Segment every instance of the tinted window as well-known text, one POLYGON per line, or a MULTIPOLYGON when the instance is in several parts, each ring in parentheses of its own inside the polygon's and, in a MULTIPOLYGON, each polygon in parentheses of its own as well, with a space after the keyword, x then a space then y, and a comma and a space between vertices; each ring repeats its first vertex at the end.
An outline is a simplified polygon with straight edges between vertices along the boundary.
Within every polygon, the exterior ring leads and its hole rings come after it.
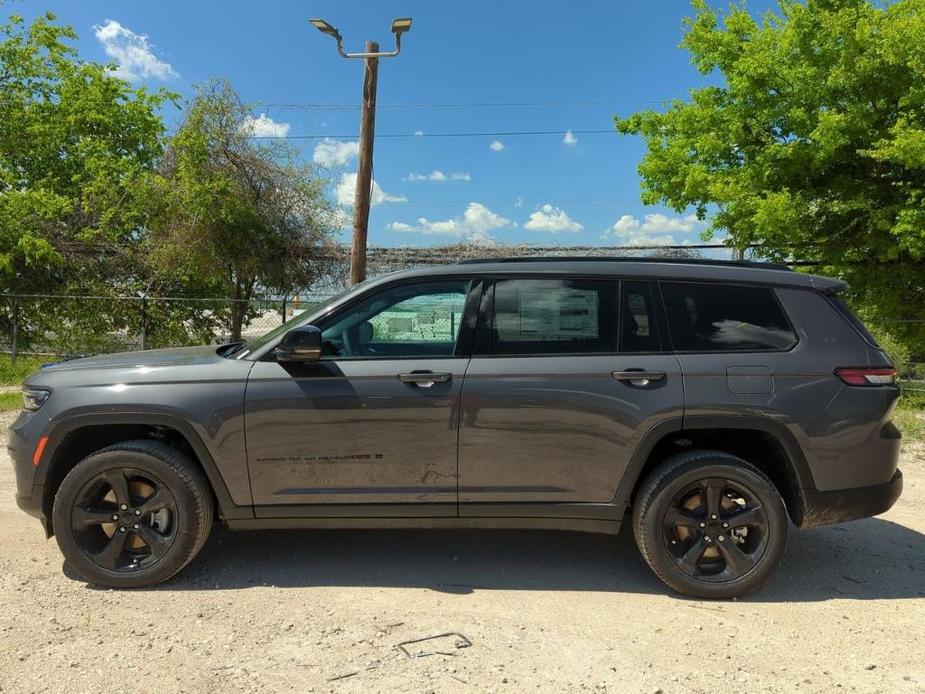
POLYGON ((339 357, 379 357, 383 358, 406 357, 450 356, 454 353, 469 285, 467 278, 399 285, 376 293, 336 315, 332 322, 323 327, 323 355, 339 357))
POLYGON ((634 281, 623 281, 622 286, 620 338, 620 352, 657 352, 661 349, 657 331, 655 306, 652 296, 651 286, 650 282, 634 281))
POLYGON ((548 279, 512 279, 497 281, 494 286, 494 308, 491 322, 489 346, 490 352, 497 354, 536 354, 611 353, 616 351, 617 332, 616 319, 616 282, 596 280, 548 279))
POLYGON ((675 350, 705 352, 747 350, 786 350, 796 342, 796 337, 771 289, 755 287, 677 282, 661 282, 661 288, 667 311, 672 342, 675 350))

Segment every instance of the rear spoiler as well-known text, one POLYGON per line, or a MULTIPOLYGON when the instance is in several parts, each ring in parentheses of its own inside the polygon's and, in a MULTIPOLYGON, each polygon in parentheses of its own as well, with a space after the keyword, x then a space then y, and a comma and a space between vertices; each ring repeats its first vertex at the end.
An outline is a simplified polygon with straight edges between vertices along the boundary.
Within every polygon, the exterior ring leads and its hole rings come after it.
POLYGON ((849 286, 845 281, 837 279, 815 275, 810 276, 812 287, 818 291, 826 295, 836 295, 846 290, 849 286))

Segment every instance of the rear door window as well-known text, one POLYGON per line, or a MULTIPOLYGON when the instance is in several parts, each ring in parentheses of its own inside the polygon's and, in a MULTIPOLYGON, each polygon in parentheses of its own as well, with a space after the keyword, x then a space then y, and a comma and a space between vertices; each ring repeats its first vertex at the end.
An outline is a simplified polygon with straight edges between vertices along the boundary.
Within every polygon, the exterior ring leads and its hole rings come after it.
POLYGON ((490 354, 519 355, 614 353, 617 346, 617 281, 590 279, 525 279, 500 279, 494 283, 493 310, 490 318, 488 346, 490 354))
POLYGON ((772 289, 764 287, 687 282, 659 282, 667 313, 672 344, 675 350, 689 352, 762 351, 781 351, 789 349, 796 343, 797 337, 772 289))

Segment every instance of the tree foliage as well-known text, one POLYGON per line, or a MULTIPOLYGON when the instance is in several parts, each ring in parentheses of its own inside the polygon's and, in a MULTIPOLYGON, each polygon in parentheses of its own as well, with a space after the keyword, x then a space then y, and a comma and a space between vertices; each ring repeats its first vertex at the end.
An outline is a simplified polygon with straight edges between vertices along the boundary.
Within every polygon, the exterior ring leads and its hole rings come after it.
POLYGON ((282 142, 256 143, 248 129, 249 111, 227 83, 217 81, 203 88, 188 107, 178 133, 169 138, 164 123, 164 109, 179 102, 177 96, 163 90, 149 92, 114 76, 114 66, 82 61, 72 45, 77 35, 48 13, 29 24, 16 15, 0 26, 0 294, 90 294, 96 299, 4 298, 0 301, 0 338, 9 343, 15 316, 20 348, 53 349, 71 353, 114 349, 135 342, 143 330, 149 346, 205 341, 217 333, 238 336, 256 291, 286 293, 309 285, 315 276, 317 255, 337 219, 324 194, 324 183, 311 167, 297 163, 297 152, 282 142), (190 299, 143 303, 139 295, 146 294, 190 299), (204 297, 228 297, 226 303, 198 301, 204 297))
POLYGON ((172 96, 162 91, 151 93, 114 77, 107 66, 79 61, 70 42, 76 38, 72 29, 54 24, 54 16, 48 13, 28 26, 16 15, 0 27, 0 289, 7 291, 56 291, 95 277, 110 281, 112 270, 126 271, 126 261, 108 262, 117 247, 131 241, 145 221, 146 205, 140 194, 162 151, 163 123, 158 111, 172 96))
MULTIPOLYGON (((864 0, 780 0, 778 10, 755 19, 742 3, 731 6, 726 14, 714 10, 703 0, 695 0, 682 46, 690 52, 695 67, 721 84, 692 90, 688 101, 675 101, 663 112, 645 111, 615 121, 620 132, 642 135, 648 148, 640 166, 644 203, 664 203, 679 211, 694 207, 701 218, 710 218, 710 234, 723 229, 736 248, 758 243, 768 258, 816 261, 815 270, 846 278, 869 319, 925 318, 925 0, 899 0, 884 6, 864 0)), ((925 324, 896 322, 890 329, 922 352, 925 347, 925 324)))
POLYGON ((227 82, 217 80, 200 89, 165 154, 151 198, 160 202, 149 233, 150 261, 155 275, 179 278, 185 285, 212 288, 230 299, 232 339, 238 340, 249 301, 257 289, 285 294, 310 285, 319 269, 319 256, 324 253, 337 217, 326 196, 325 182, 311 165, 299 163, 296 150, 281 139, 259 144, 251 137, 249 110, 227 82))

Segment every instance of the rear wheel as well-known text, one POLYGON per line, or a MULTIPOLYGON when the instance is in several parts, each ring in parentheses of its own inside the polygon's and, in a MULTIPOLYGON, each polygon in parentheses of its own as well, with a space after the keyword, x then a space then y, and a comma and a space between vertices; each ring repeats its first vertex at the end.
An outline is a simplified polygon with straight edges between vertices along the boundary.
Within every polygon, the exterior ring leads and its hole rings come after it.
POLYGON ((650 474, 637 494, 633 517, 635 537, 644 559, 662 581, 679 593, 704 598, 727 598, 741 595, 757 587, 769 577, 783 557, 789 527, 785 505, 773 483, 757 468, 738 457, 715 451, 692 451, 669 458, 650 474))
POLYGON ((159 441, 139 440, 114 445, 90 455, 75 466, 64 479, 55 497, 53 516, 56 538, 65 558, 89 582, 102 586, 124 588, 148 586, 167 580, 183 568, 199 552, 209 533, 213 515, 213 502, 207 483, 194 463, 179 451, 159 441))

